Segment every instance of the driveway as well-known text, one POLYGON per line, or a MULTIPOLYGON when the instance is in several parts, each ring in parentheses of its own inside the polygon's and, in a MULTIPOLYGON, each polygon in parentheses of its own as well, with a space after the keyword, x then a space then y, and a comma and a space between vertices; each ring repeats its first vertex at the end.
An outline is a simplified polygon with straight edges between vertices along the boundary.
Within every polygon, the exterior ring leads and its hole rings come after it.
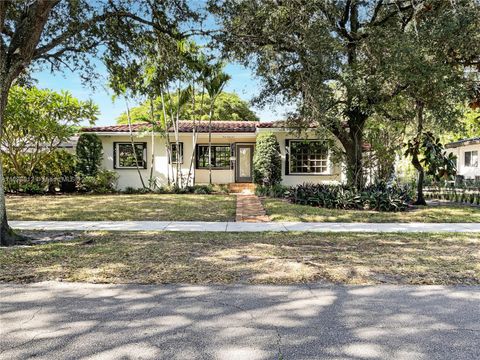
POLYGON ((275 286, 193 286, 105 285, 48 282, 29 285, 0 284, 0 359, 22 359, 33 357, 42 359, 322 359, 480 359, 480 287, 402 286, 337 286, 319 285, 275 286))

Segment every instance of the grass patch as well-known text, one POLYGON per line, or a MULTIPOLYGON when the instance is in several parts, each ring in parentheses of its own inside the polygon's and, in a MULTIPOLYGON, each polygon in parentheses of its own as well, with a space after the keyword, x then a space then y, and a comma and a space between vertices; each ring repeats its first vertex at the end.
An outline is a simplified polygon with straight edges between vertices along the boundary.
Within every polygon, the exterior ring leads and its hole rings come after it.
POLYGON ((480 222, 480 208, 460 205, 440 205, 421 207, 403 212, 384 212, 361 210, 349 210, 329 209, 304 205, 292 204, 282 200, 266 198, 264 202, 266 211, 272 221, 314 222, 370 222, 374 223, 393 222, 408 223, 408 222, 441 223, 439 222, 450 223, 462 222, 469 223, 480 222))
POLYGON ((281 284, 320 281, 345 284, 377 284, 381 283, 404 284, 480 284, 480 234, 423 234, 303 233, 174 233, 170 232, 138 233, 99 232, 95 233, 76 233, 73 241, 9 248, 0 248, 0 282, 31 282, 49 280, 96 282, 101 283, 184 283, 201 284, 258 283, 281 284))
POLYGON ((140 220, 175 221, 227 221, 235 218, 235 197, 227 195, 162 194, 139 194, 127 195, 120 194, 116 195, 82 195, 30 196, 7 196, 7 211, 10 220, 75 220, 84 221, 106 220, 117 221, 140 220))

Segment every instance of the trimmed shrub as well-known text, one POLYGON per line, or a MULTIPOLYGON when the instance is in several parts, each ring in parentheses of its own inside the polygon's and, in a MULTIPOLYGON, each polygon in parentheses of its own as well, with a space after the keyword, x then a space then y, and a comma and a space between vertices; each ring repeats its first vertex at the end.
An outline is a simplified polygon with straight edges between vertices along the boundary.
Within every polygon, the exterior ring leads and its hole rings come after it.
POLYGON ((193 186, 193 193, 196 194, 211 194, 213 191, 213 187, 210 185, 197 185, 193 186))
POLYGON ((253 159, 253 181, 257 184, 263 186, 272 186, 281 183, 281 167, 280 146, 274 134, 270 133, 262 133, 258 135, 256 142, 256 146, 253 159))
POLYGON ((101 169, 96 172, 98 173, 94 176, 83 176, 78 179, 77 187, 79 191, 86 192, 97 193, 102 194, 115 192, 118 179, 118 174, 114 171, 101 169))
POLYGON ((213 191, 214 193, 223 194, 229 194, 229 186, 226 184, 216 184, 218 185, 213 185, 213 191))
POLYGON ((174 186, 166 186, 164 185, 159 187, 155 191, 155 193, 162 194, 213 194, 213 185, 198 185, 182 187, 174 186))
POLYGON ((410 188, 401 186, 388 186, 382 183, 371 185, 366 187, 361 191, 341 185, 310 184, 306 183, 291 188, 287 193, 287 199, 291 202, 297 204, 308 205, 336 209, 366 209, 389 212, 402 211, 406 210, 411 200, 411 192, 410 188))
POLYGON ((102 158, 103 151, 103 147, 102 143, 100 139, 96 134, 90 133, 82 133, 79 138, 76 146, 77 164, 77 172, 85 176, 95 176, 99 170, 102 158))
POLYGON ((274 198, 284 198, 285 196, 288 192, 290 188, 286 186, 279 184, 275 184, 277 185, 270 186, 266 186, 258 185, 255 190, 255 194, 258 196, 266 196, 274 198))
POLYGON ((126 187, 122 192, 122 193, 127 194, 145 194, 153 192, 150 189, 141 187, 139 188, 130 187, 126 187))

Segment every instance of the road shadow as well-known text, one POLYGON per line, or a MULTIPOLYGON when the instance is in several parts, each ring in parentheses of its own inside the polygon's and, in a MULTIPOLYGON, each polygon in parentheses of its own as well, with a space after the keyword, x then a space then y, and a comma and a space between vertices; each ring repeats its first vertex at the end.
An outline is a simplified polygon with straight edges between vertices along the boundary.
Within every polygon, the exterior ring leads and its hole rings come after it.
POLYGON ((480 289, 475 287, 409 286, 350 286, 316 285, 272 286, 250 285, 215 286, 167 285, 98 285, 92 284, 47 282, 28 285, 0 284, 0 359, 24 359, 33 357, 43 359, 294 359, 480 359, 480 289))

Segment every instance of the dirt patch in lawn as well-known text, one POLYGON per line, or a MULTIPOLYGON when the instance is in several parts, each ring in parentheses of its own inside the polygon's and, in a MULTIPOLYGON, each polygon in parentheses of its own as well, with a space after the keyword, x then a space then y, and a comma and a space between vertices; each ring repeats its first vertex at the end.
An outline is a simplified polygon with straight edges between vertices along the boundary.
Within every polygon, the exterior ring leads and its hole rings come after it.
POLYGON ((423 234, 295 233, 172 233, 168 232, 146 233, 127 233, 109 232, 73 233, 74 239, 31 246, 0 248, 0 281, 27 282, 50 280, 108 283, 184 283, 199 284, 258 283, 281 284, 322 281, 345 284, 459 284, 480 285, 480 234, 423 234))

